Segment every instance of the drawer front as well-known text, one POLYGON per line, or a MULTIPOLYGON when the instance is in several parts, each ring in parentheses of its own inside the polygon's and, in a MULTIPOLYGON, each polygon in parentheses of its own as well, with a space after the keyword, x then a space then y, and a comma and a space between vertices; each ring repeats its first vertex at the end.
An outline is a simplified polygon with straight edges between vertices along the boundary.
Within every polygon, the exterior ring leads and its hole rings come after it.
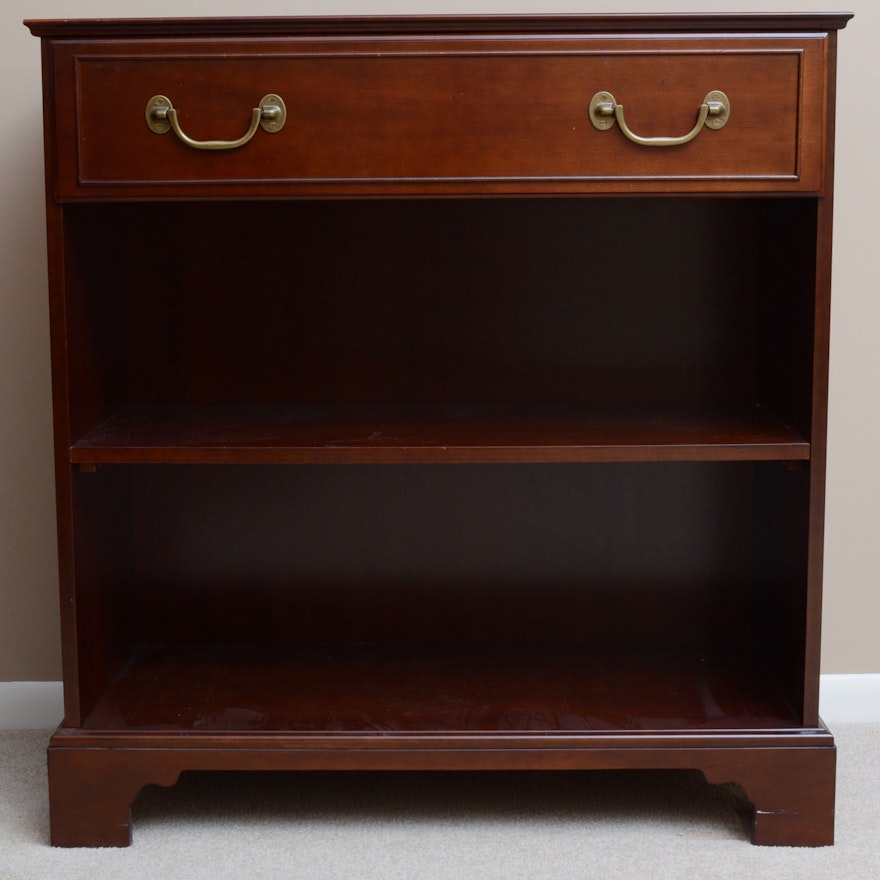
POLYGON ((208 194, 238 186, 255 193, 571 191, 770 190, 820 191, 822 183, 822 141, 825 86, 821 37, 760 39, 420 40, 309 44, 301 41, 185 44, 173 47, 133 46, 124 56, 99 47, 62 45, 56 50, 58 155, 77 158, 56 170, 58 195, 100 197, 102 191, 179 195, 193 188, 208 194), (237 141, 250 127, 253 109, 267 93, 280 95, 288 112, 283 129, 273 134, 258 128, 249 143, 233 149, 206 150, 187 145, 172 131, 155 135, 147 125, 146 108, 152 96, 165 95, 176 109, 181 132, 194 140, 237 141), (592 124, 589 111, 592 96, 604 91, 625 107, 625 127, 639 138, 680 137, 694 130, 700 106, 713 90, 726 94, 731 110, 724 128, 700 127, 689 142, 663 147, 633 142, 616 121, 604 130, 592 124))

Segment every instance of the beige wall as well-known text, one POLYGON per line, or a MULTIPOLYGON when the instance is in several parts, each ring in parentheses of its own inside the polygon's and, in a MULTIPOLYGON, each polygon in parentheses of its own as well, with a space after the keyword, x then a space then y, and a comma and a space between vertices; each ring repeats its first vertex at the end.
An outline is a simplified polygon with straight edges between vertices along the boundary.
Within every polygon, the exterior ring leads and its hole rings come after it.
POLYGON ((841 2, 703 0, 697 3, 607 0, 494 2, 487 0, 337 2, 247 0, 6 0, 0 7, 0 69, 3 85, 3 123, 0 127, 0 681, 60 679, 51 442, 50 392, 43 218, 39 44, 20 23, 25 18, 222 15, 449 13, 462 12, 823 11, 827 8, 857 13, 840 40, 837 189, 825 589, 824 672, 880 672, 880 639, 875 636, 880 610, 877 580, 880 569, 880 472, 870 452, 874 431, 880 430, 880 300, 875 262, 880 254, 880 226, 875 218, 880 202, 880 115, 875 110, 880 70, 875 49, 880 42, 880 4, 875 0, 841 2))

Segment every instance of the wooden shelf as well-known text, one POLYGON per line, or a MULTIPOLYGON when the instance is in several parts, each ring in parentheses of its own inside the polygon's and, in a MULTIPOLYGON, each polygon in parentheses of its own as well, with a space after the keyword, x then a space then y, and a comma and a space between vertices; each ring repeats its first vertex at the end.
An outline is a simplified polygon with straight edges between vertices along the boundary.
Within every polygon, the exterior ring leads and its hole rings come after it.
POLYGON ((710 410, 682 407, 606 409, 583 412, 572 407, 509 408, 489 407, 313 407, 250 405, 234 406, 128 406, 90 431, 70 449, 72 463, 332 463, 549 462, 809 460, 810 443, 759 405, 747 404, 710 410))
POLYGON ((144 732, 176 731, 196 734, 250 732, 349 733, 467 733, 484 732, 579 733, 624 731, 781 730, 797 728, 799 721, 745 646, 660 648, 553 646, 320 646, 189 645, 142 647, 109 685, 82 728, 89 731, 144 732))

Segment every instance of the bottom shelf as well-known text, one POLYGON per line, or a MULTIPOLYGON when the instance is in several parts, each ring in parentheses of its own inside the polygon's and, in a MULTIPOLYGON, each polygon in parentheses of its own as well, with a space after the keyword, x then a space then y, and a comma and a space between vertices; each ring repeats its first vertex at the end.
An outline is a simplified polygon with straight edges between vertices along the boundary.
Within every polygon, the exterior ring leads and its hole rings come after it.
POLYGON ((173 785, 183 771, 414 771, 697 769, 711 782, 740 784, 754 806, 752 839, 757 844, 821 846, 833 842, 836 749, 825 727, 804 728, 746 646, 705 649, 487 646, 366 646, 190 645, 140 647, 107 688, 81 728, 61 727, 52 738, 48 754, 52 843, 59 846, 126 846, 131 840, 130 805, 145 784, 173 785))
POLYGON ((83 731, 203 734, 257 733, 330 734, 497 734, 501 733, 560 734, 695 731, 794 731, 801 722, 746 646, 720 648, 651 648, 575 646, 315 646, 189 645, 141 647, 113 680, 83 724, 83 731))

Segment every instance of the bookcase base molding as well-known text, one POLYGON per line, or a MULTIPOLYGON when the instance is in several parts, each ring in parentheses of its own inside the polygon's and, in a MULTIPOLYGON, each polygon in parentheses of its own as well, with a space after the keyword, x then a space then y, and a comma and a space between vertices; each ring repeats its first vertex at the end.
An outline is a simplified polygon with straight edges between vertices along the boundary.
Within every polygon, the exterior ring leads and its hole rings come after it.
POLYGON ((565 737, 516 735, 508 738, 471 736, 341 737, 300 738, 276 734, 208 737, 188 735, 183 745, 178 737, 128 737, 88 734, 62 727, 54 736, 49 751, 53 846, 128 846, 131 842, 131 803, 145 784, 174 785, 182 771, 316 771, 420 771, 698 769, 713 784, 733 782, 741 786, 753 805, 752 842, 763 845, 814 846, 832 844, 834 833, 835 750, 832 737, 825 728, 788 735, 703 736, 698 746, 691 735, 565 737))

